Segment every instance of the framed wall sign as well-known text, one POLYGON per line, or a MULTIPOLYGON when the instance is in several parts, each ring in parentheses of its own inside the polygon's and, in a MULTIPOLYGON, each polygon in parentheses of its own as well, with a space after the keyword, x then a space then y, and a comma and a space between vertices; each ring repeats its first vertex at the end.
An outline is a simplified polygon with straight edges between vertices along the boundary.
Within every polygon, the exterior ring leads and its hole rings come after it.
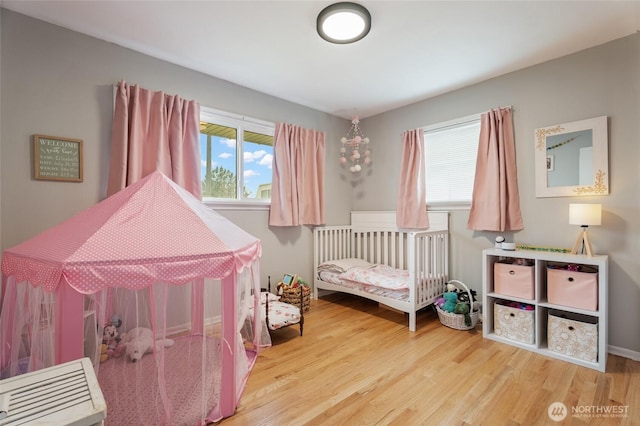
POLYGON ((34 179, 41 180, 79 182, 83 182, 83 140, 35 134, 33 138, 34 179))

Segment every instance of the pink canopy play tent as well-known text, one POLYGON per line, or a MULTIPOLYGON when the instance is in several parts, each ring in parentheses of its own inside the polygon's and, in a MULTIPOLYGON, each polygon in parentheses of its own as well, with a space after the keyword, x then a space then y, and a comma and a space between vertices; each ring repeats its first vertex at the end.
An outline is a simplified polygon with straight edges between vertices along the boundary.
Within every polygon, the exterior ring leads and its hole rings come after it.
POLYGON ((3 378, 88 356, 92 358, 107 405, 107 424, 195 424, 219 420, 234 413, 259 348, 271 345, 259 314, 259 273, 260 241, 209 208, 161 173, 155 172, 150 175, 68 220, 23 243, 4 251, 2 257, 3 299, 0 317, 1 366, 3 378), (121 342, 116 351, 102 354, 103 327, 110 322, 118 326, 119 338, 137 327, 149 328, 160 344, 152 344, 149 353, 137 362, 131 362, 121 342))

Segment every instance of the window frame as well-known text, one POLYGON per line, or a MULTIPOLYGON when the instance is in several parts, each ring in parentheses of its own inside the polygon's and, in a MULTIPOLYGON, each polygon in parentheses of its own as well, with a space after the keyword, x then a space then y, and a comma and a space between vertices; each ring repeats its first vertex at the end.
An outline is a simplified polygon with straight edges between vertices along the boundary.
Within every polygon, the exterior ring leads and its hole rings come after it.
MULTIPOLYGON (((455 128, 465 124, 477 122, 480 123, 482 112, 470 115, 425 126, 422 127, 425 144, 425 180, 426 178, 426 171, 428 159, 426 157, 426 147, 427 133, 430 132, 446 130, 448 128, 455 128)), ((470 210, 472 201, 471 199, 468 201, 447 201, 429 202, 427 199, 427 211, 450 210, 470 210)), ((476 148, 476 157, 479 144, 479 133, 476 148)), ((473 189, 474 182, 471 183, 473 189)), ((426 185, 430 184, 426 181, 426 185)))
MULTIPOLYGON (((236 150, 236 173, 238 177, 236 184, 236 194, 242 197, 242 191, 244 187, 244 131, 249 131, 275 137, 275 123, 267 121, 247 117, 243 115, 231 113, 204 106, 200 107, 200 121, 212 123, 237 129, 236 150)), ((224 210, 228 209, 231 210, 239 209, 250 210, 268 210, 271 205, 271 199, 246 199, 238 198, 234 199, 208 198, 203 197, 202 202, 217 209, 224 210)), ((201 179, 205 178, 201 175, 201 179)))

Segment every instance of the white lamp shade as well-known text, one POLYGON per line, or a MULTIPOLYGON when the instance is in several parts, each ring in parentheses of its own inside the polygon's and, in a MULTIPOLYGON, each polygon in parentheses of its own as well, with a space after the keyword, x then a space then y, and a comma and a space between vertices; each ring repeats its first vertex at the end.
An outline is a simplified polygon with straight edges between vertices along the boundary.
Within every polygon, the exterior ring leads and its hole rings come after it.
POLYGON ((569 204, 569 222, 571 225, 590 226, 597 226, 601 225, 601 204, 569 204))

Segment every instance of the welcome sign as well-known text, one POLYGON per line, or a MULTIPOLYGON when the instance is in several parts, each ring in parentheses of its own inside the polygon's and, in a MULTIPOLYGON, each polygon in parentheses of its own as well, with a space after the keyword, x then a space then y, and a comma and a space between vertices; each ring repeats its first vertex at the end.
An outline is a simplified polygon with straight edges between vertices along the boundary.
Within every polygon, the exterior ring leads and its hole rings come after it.
POLYGON ((34 178, 38 180, 68 181, 73 182, 83 182, 82 145, 82 140, 43 135, 34 135, 33 145, 34 153, 34 178))

